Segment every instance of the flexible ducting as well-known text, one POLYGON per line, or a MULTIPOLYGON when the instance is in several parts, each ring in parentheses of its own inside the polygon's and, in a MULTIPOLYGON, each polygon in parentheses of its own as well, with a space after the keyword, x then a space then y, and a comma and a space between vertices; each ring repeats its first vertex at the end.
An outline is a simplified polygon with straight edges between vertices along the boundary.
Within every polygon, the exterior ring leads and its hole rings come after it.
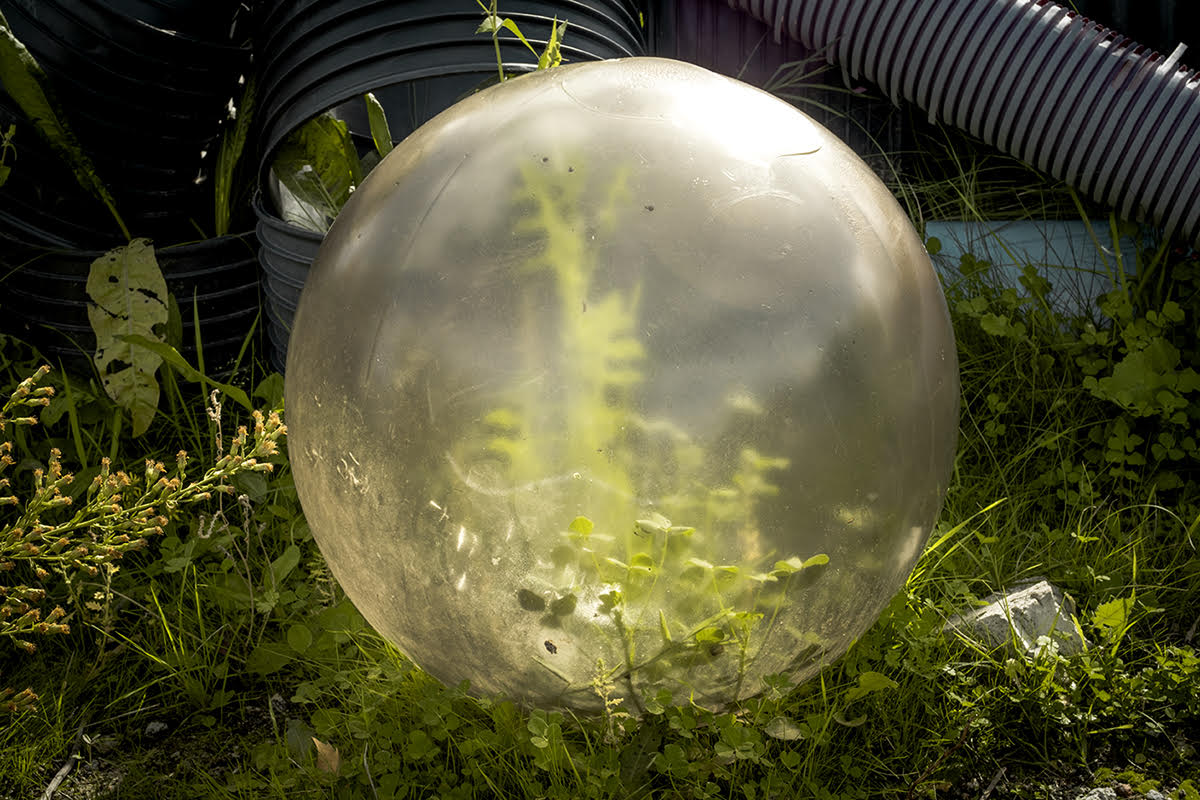
POLYGON ((1183 46, 1167 57, 1049 0, 729 0, 729 4, 774 27, 776 40, 789 35, 841 67, 847 80, 867 80, 879 86, 894 102, 909 101, 927 112, 929 117, 957 127, 1071 185, 1128 219, 1144 220, 1200 246, 1200 74, 1179 64, 1183 46))

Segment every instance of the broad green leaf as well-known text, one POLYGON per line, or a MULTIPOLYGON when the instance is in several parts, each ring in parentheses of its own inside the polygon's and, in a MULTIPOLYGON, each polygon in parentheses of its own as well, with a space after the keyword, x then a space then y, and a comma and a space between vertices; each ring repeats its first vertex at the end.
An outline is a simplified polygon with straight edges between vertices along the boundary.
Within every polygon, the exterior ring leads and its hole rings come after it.
POLYGON ((284 393, 284 380, 282 375, 276 372, 272 372, 257 384, 253 391, 254 397, 263 401, 268 408, 282 408, 284 393))
POLYGON ((308 221, 325 231, 341 210, 361 180, 361 165, 346 124, 328 112, 307 122, 291 134, 280 148, 271 167, 275 175, 313 217, 308 221))
POLYGON ((666 533, 671 527, 671 521, 664 516, 656 512, 652 512, 646 519, 639 519, 635 521, 635 532, 641 535, 653 535, 666 533))
POLYGON ((269 569, 269 575, 272 586, 278 587, 293 570, 299 565, 301 554, 299 547, 293 544, 289 546, 282 554, 271 562, 269 569))
POLYGON ((157 409, 159 389, 155 374, 163 359, 155 351, 126 342, 123 337, 134 336, 161 341, 168 319, 168 291, 149 239, 136 239, 126 246, 112 250, 95 260, 90 268, 86 289, 92 301, 88 306, 88 317, 98 343, 94 359, 101 374, 106 391, 116 403, 130 412, 133 422, 133 436, 139 436, 146 431, 157 409))
POLYGON ((599 595, 601 602, 600 611, 607 613, 620 607, 623 603, 624 597, 621 591, 614 589, 599 595))
POLYGON ((833 716, 833 720, 840 725, 850 728, 854 728, 859 727, 867 721, 867 715, 863 714, 851 719, 847 719, 844 714, 844 710, 838 710, 833 716))
POLYGON ((147 350, 157 355, 174 369, 187 381, 198 382, 220 391, 247 410, 252 412, 253 406, 249 398, 243 390, 231 385, 218 382, 209 378, 190 365, 184 357, 173 347, 166 343, 139 334, 131 334, 120 337, 123 341, 147 350))
POLYGON ((804 561, 797 557, 793 556, 785 560, 780 560, 775 563, 773 573, 786 576, 804 569, 804 561))
POLYGON ((245 665, 249 672, 262 676, 269 675, 281 669, 293 660, 295 653, 290 647, 280 642, 268 641, 262 643, 249 653, 245 665))
POLYGON ((254 471, 245 471, 232 476, 231 482, 240 493, 247 495, 251 502, 256 503, 266 497, 269 490, 269 485, 266 478, 262 473, 254 471))
POLYGON ((827 554, 820 553, 810 557, 803 562, 803 566, 805 569, 828 564, 830 559, 827 554))
POLYGON ((289 646, 298 653, 303 653, 311 646, 313 639, 312 632, 306 625, 300 624, 293 624, 289 629, 287 635, 287 641, 289 646))
POLYGON ((858 685, 846 691, 845 699, 847 704, 874 692, 898 688, 898 683, 882 673, 871 671, 867 671, 858 674, 858 685))
POLYGON ((1120 638, 1128 625, 1128 620, 1133 601, 1133 597, 1124 597, 1112 600, 1100 605, 1093 614, 1092 623, 1106 640, 1112 641, 1120 638))
POLYGON ((49 88, 48 80, 34 57, 14 35, 5 17, 0 13, 0 83, 29 119, 39 133, 51 147, 71 168, 79 184, 108 208, 126 238, 130 235, 115 207, 115 202, 74 134, 68 126, 58 104, 49 88))
POLYGON ((393 148, 392 138, 385 110, 382 105, 372 93, 367 93, 365 97, 371 134, 376 150, 381 158, 387 156, 393 148))
POLYGON ((594 528, 594 524, 588 517, 578 516, 572 521, 568 527, 568 531, 585 536, 590 535, 594 528))
POLYGON ((235 173, 249 135, 251 119, 254 112, 255 94, 255 86, 252 78, 247 80, 240 102, 234 111, 234 117, 232 127, 227 126, 221 142, 214 173, 215 231, 215 236, 225 236, 229 231, 231 209, 235 204, 234 189, 235 173))
POLYGON ((289 717, 285 734, 285 741, 289 754, 298 761, 304 761, 314 749, 312 738, 314 732, 305 722, 289 717))
POLYGON ((649 553, 639 552, 633 555, 630 561, 630 566, 634 568, 652 569, 655 565, 655 560, 649 553))
POLYGON ((803 731, 800 725, 795 721, 788 717, 781 716, 773 718, 762 730, 769 736, 775 739, 786 741, 793 741, 802 738, 803 731))

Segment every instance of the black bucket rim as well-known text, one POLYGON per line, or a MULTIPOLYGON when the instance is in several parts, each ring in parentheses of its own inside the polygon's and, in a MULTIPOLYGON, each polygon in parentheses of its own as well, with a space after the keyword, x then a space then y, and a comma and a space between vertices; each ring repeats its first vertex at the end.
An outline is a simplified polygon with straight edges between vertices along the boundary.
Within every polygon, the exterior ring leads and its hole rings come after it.
MULTIPOLYGON (((136 20, 149 27, 161 30, 173 30, 184 36, 204 42, 215 41, 206 36, 198 35, 190 30, 185 32, 176 24, 184 19, 184 15, 178 14, 178 6, 172 2, 164 3, 159 0, 106 0, 107 6, 115 14, 136 20), (145 14, 140 14, 114 7, 124 3, 130 3, 148 9, 164 9, 159 22, 154 21, 145 14)), ((239 3, 235 0, 231 0, 228 22, 234 21, 239 10, 239 3)), ((230 24, 222 24, 221 18, 217 16, 215 24, 221 26, 213 28, 214 33, 219 33, 223 27, 227 32, 230 24)), ((189 21, 194 17, 197 21, 210 15, 203 14, 190 14, 185 17, 189 21)), ((207 0, 204 4, 207 11, 212 5, 207 0)))
MULTIPOLYGON (((314 241, 306 239, 300 239, 278 230, 274 230, 263 224, 259 237, 261 246, 260 257, 265 253, 276 255, 295 262, 312 262, 316 257, 323 239, 314 241)), ((311 232, 297 226, 293 226, 298 231, 311 232)))
MULTIPOLYGON (((341 39, 319 26, 290 32, 287 24, 315 6, 311 3, 279 7, 267 17, 269 29, 275 31, 263 50, 267 51, 260 81, 260 126, 265 132, 260 150, 260 177, 266 180, 269 161, 282 140, 302 123, 356 96, 381 87, 454 74, 480 74, 481 80, 496 69, 495 47, 490 39, 472 32, 478 11, 447 12, 433 4, 399 18, 394 6, 372 0, 365 7, 380 9, 366 20, 356 14, 359 4, 347 11, 327 12, 332 22, 343 27, 341 39), (321 45, 307 45, 313 52, 295 44, 309 39, 321 45)), ((603 14, 613 29, 622 33, 621 41, 591 29, 584 23, 576 24, 585 46, 569 38, 562 47, 566 61, 589 61, 645 55, 645 34, 624 4, 619 4, 628 25, 622 25, 619 17, 603 14)), ((529 52, 513 38, 499 40, 505 69, 531 72, 536 66, 529 52)), ((537 25, 547 36, 553 15, 529 13, 522 9, 510 9, 505 12, 537 25)), ((577 6, 599 20, 603 11, 580 0, 577 6)), ((529 33, 531 41, 542 42, 539 33, 529 33)))
MULTIPOLYGON (((23 43, 33 51, 45 70, 58 82, 82 72, 95 80, 95 75, 82 68, 87 67, 99 72, 103 80, 95 82, 95 86, 118 86, 129 84, 129 93, 134 96, 139 85, 144 92, 147 86, 159 89, 165 98, 175 93, 194 96, 199 99, 210 95, 211 91, 201 91, 194 87, 214 84, 216 78, 230 73, 229 54, 211 53, 214 68, 209 69, 186 67, 187 61, 179 59, 176 40, 168 43, 176 58, 170 61, 145 55, 145 41, 140 41, 144 48, 136 52, 96 33, 92 27, 80 21, 70 12, 50 2, 38 8, 44 13, 48 10, 85 32, 96 37, 96 43, 128 53, 129 58, 117 53, 109 53, 113 60, 96 58, 84 43, 64 40, 61 35, 64 31, 56 31, 48 27, 43 16, 33 17, 15 1, 11 11, 30 28, 21 32, 23 43), (175 79, 176 83, 164 82, 164 73, 175 79)), ((250 59, 248 48, 240 48, 247 66, 250 59)), ((165 32, 150 28, 161 36, 165 32)))
MULTIPOLYGON (((261 70, 263 97, 269 97, 292 72, 314 63, 326 62, 348 48, 365 48, 366 55, 356 56, 356 63, 363 63, 392 54, 442 48, 449 44, 479 47, 488 53, 490 66, 496 70, 495 48, 491 40, 470 32, 466 23, 475 16, 465 12, 431 13, 425 16, 386 21, 373 25, 346 14, 345 31, 322 29, 302 34, 303 43, 287 42, 285 47, 269 52, 261 70), (413 40, 400 46, 381 47, 369 40, 406 34, 413 40)), ((581 24, 569 29, 584 37, 589 45, 613 51, 608 57, 631 57, 645 52, 645 43, 637 39, 622 44, 606 34, 581 24)), ((514 14, 529 25, 537 24, 539 33, 529 33, 527 37, 531 43, 545 44, 539 36, 541 27, 549 30, 553 18, 534 14, 514 14)), ((532 54, 514 39, 504 38, 499 40, 502 49, 511 49, 522 54, 523 59, 533 58, 532 54)), ((586 47, 576 44, 573 38, 562 43, 563 52, 589 53, 586 47)), ((344 64, 328 72, 338 72, 348 67, 344 64)))
MULTIPOLYGON (((259 168, 261 181, 268 180, 272 157, 276 149, 291 132, 306 121, 352 98, 383 87, 451 74, 479 74, 482 80, 495 73, 495 61, 447 65, 443 63, 426 63, 423 67, 402 72, 393 61, 404 61, 411 68, 410 54, 386 56, 371 62, 372 71, 361 77, 357 70, 349 76, 338 76, 336 81, 327 78, 320 86, 301 87, 293 93, 291 98, 281 103, 276 101, 276 112, 263 121, 259 168)), ((536 65, 505 62, 506 69, 517 71, 532 72, 536 65)), ((607 59, 598 57, 579 59, 583 63, 602 61, 607 59)))
POLYGON ((168 29, 153 25, 143 20, 131 16, 113 8, 108 0, 77 0, 84 4, 93 6, 103 13, 111 14, 122 22, 131 22, 139 29, 138 33, 148 32, 161 36, 170 37, 172 45, 198 49, 205 52, 215 51, 227 56, 249 52, 249 46, 207 40, 198 38, 174 29, 168 29))
MULTIPOLYGON (((251 204, 258 218, 258 227, 266 226, 274 232, 278 232, 291 239, 299 239, 305 242, 315 244, 318 248, 324 239, 324 235, 290 223, 277 215, 265 205, 263 193, 260 188, 254 192, 251 204)), ((256 228, 260 243, 263 238, 256 228)))
MULTIPOLYGON (((322 6, 310 5, 291 11, 283 22, 275 25, 267 24, 270 32, 259 48, 265 56, 261 71, 264 75, 271 73, 280 58, 311 47, 314 37, 334 35, 331 28, 346 26, 357 30, 352 38, 383 27, 422 26, 441 23, 472 31, 481 14, 478 10, 446 10, 443 0, 425 0, 418 8, 413 1, 405 5, 402 17, 397 17, 396 5, 390 0, 369 0, 353 6, 322 6), (376 14, 372 6, 379 7, 386 19, 382 21, 370 21, 376 14), (325 18, 313 23, 312 18, 323 14, 325 18)), ((642 30, 631 17, 621 20, 582 0, 533 0, 519 5, 518 10, 506 9, 505 16, 527 24, 549 25, 554 19, 568 24, 568 31, 630 47, 631 54, 646 51, 648 44, 642 30), (570 17, 569 7, 579 10, 585 21, 570 17)), ((474 34, 484 46, 493 47, 490 39, 474 34)), ((513 43, 506 36, 501 42, 513 43)))

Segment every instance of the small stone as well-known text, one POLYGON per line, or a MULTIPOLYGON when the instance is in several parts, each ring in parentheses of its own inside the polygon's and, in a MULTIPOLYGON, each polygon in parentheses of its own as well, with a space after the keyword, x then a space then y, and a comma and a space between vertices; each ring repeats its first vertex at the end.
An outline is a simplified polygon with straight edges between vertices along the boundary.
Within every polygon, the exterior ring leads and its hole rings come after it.
POLYGON ((1156 789, 1150 789, 1144 794, 1145 800, 1168 800, 1167 796, 1156 789))
POLYGON ((1087 794, 1079 796, 1078 800, 1117 800, 1118 795, 1112 788, 1104 787, 1091 790, 1087 794))
POLYGON ((1115 785, 1114 789, 1118 796, 1122 798, 1129 798, 1134 795, 1134 791, 1130 784, 1121 782, 1115 785))
POLYGON ((1035 655, 1051 642, 1065 656, 1085 650, 1089 643, 1082 635, 1075 619, 1074 601, 1060 589, 1043 579, 1035 579, 1003 593, 994 594, 985 599, 986 606, 956 615, 947 624, 948 630, 992 648, 1014 646, 1021 653, 1035 655))
POLYGON ((144 731, 146 736, 155 736, 167 730, 169 726, 165 723, 157 720, 155 720, 148 723, 144 731))

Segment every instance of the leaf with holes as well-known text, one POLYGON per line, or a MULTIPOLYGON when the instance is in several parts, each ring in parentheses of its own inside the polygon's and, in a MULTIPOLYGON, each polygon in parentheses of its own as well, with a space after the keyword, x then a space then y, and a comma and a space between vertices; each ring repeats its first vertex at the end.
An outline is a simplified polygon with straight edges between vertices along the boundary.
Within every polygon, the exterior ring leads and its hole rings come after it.
POLYGON ((151 243, 146 239, 135 239, 127 246, 114 249, 93 261, 85 288, 92 302, 88 306, 88 317, 97 342, 94 360, 101 374, 106 392, 119 405, 129 411, 133 422, 133 435, 139 436, 146 431, 156 412, 159 396, 159 388, 155 374, 162 361, 161 355, 122 339, 127 336, 140 336, 148 339, 162 341, 168 319, 168 291, 151 243))

